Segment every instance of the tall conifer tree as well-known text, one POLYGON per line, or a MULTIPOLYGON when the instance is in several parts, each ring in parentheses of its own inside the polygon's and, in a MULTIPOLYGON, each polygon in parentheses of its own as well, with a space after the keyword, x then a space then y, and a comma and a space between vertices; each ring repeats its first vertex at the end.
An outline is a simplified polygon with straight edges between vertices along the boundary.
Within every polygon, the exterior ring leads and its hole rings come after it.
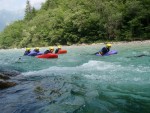
POLYGON ((30 2, 31 1, 27 0, 26 5, 25 14, 25 18, 26 20, 30 20, 32 17, 32 8, 30 4, 30 2))

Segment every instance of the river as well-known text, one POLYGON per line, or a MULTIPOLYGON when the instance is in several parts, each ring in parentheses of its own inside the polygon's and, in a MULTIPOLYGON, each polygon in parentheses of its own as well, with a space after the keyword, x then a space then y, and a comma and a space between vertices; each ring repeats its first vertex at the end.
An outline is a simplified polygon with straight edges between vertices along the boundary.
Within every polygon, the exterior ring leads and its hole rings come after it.
MULTIPOLYGON (((64 47, 62 48, 68 50, 68 54, 59 55, 59 59, 40 59, 33 57, 23 56, 24 49, 16 49, 0 50, 0 66, 1 70, 6 69, 11 70, 15 70, 21 72, 21 74, 17 76, 12 78, 15 81, 17 81, 18 85, 4 90, 0 90, 0 109, 1 113, 150 113, 150 46, 150 42, 139 42, 135 43, 125 43, 113 44, 111 50, 117 50, 119 54, 108 56, 103 57, 91 55, 105 45, 98 45, 72 46, 64 47), (134 57, 142 54, 149 56, 134 57), (19 61, 19 57, 21 58, 19 61)), ((41 51, 43 51, 47 48, 41 48, 41 51)))

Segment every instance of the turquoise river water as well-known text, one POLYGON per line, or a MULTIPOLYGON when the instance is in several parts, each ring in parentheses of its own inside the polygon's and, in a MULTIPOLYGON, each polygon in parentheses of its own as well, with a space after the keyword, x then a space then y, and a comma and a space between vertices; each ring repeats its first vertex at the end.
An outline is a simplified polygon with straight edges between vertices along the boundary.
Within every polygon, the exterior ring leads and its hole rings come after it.
MULTIPOLYGON (((18 49, 0 50, 0 66, 1 70, 15 70, 21 72, 21 74, 11 79, 19 84, 15 86, 7 89, 0 90, 0 109, 1 113, 150 113, 150 47, 150 43, 145 42, 141 43, 138 43, 132 43, 114 44, 111 49, 113 50, 117 50, 119 54, 108 56, 103 57, 92 55, 92 54, 99 50, 103 45, 70 46, 62 48, 68 50, 68 54, 59 55, 59 59, 39 59, 34 57, 22 56, 24 52, 24 49, 18 49), (149 56, 133 57, 141 54, 147 55, 149 56), (22 59, 18 60, 19 56, 22 59)), ((43 51, 47 48, 41 48, 41 51, 43 51)))

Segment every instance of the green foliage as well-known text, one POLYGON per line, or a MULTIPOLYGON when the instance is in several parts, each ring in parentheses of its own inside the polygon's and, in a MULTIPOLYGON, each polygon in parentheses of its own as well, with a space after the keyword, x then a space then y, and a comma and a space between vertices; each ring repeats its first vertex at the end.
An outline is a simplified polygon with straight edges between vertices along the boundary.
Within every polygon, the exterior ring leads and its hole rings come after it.
POLYGON ((30 20, 31 18, 31 12, 32 10, 29 0, 27 0, 25 12, 25 18, 26 20, 30 20))
POLYGON ((22 21, 16 21, 16 22, 10 25, 4 29, 4 30, 0 35, 0 42, 1 48, 9 48, 10 46, 13 47, 17 47, 20 42, 22 39, 22 33, 24 26, 24 22, 22 21))
POLYGON ((150 1, 148 0, 47 0, 42 6, 40 10, 37 11, 31 6, 28 0, 26 6, 25 16, 24 20, 15 22, 6 28, 0 35, 0 42, 1 48, 15 47, 40 46, 56 45, 60 44, 69 45, 77 43, 90 43, 102 41, 118 40, 124 40, 131 41, 137 38, 145 39, 149 39, 150 33, 150 25, 149 27, 150 19, 150 1))
POLYGON ((25 12, 25 20, 31 20, 35 15, 36 17, 36 12, 35 8, 31 6, 29 0, 27 0, 25 12))
MULTIPOLYGON (((145 0, 141 1, 139 0, 135 0, 133 1, 127 1, 125 5, 125 9, 123 11, 123 20, 122 18, 123 22, 122 31, 121 33, 126 35, 123 35, 123 37, 130 37, 127 39, 133 40, 135 38, 148 39, 149 37, 149 29, 150 25, 149 27, 150 12, 149 14, 150 7, 145 7, 147 2, 149 1, 145 0)), ((149 4, 150 6, 150 1, 149 4)))

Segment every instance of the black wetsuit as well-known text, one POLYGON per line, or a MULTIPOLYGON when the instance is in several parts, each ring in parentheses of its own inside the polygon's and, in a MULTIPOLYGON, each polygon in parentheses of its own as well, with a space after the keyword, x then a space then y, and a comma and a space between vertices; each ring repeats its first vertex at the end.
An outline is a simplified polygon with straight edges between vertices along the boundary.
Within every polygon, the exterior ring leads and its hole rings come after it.
POLYGON ((55 53, 58 53, 60 49, 59 48, 55 50, 55 53))
POLYGON ((102 56, 103 55, 104 55, 110 51, 110 49, 105 47, 103 47, 100 52, 102 56))
POLYGON ((30 52, 31 51, 25 51, 24 55, 28 55, 30 52))
POLYGON ((41 51, 34 49, 34 52, 39 53, 41 51))
POLYGON ((47 50, 43 53, 45 54, 52 53, 52 51, 48 50, 47 50))

